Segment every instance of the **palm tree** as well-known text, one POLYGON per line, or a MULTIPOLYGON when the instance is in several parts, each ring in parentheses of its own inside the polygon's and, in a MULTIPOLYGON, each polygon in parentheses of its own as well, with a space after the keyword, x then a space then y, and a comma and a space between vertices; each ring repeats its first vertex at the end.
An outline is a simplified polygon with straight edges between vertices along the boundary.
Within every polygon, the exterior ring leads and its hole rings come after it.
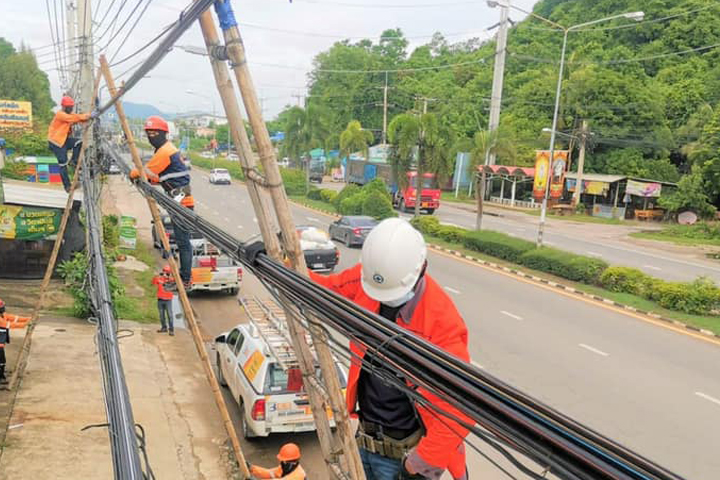
POLYGON ((340 149, 340 157, 349 156, 351 153, 361 151, 366 159, 368 156, 368 146, 374 140, 374 136, 371 131, 363 130, 360 121, 354 120, 349 122, 347 127, 341 134, 339 139, 340 149))
POLYGON ((327 125, 327 113, 321 106, 314 104, 308 104, 305 109, 298 107, 292 107, 287 113, 286 125, 285 129, 286 133, 285 148, 289 156, 299 159, 301 155, 314 148, 323 147, 325 143, 325 139, 329 136, 329 129, 327 125))
POLYGON ((391 122, 388 128, 388 135, 393 151, 393 166, 399 183, 404 186, 407 172, 411 169, 412 164, 416 163, 416 198, 414 215, 418 216, 420 211, 423 173, 430 172, 437 174, 446 167, 450 141, 448 133, 441 126, 436 116, 430 113, 417 116, 405 113, 396 116, 391 122))
MULTIPOLYGON (((474 172, 476 172, 479 165, 485 165, 491 153, 505 156, 511 158, 515 158, 515 149, 509 137, 503 129, 496 129, 494 130, 482 130, 477 132, 474 138, 474 144, 471 153, 471 160, 468 166, 470 178, 475 178, 474 172)), ((483 205, 485 193, 486 177, 486 173, 483 168, 480 178, 479 187, 476 192, 477 204, 476 229, 481 230, 482 225, 483 205)))

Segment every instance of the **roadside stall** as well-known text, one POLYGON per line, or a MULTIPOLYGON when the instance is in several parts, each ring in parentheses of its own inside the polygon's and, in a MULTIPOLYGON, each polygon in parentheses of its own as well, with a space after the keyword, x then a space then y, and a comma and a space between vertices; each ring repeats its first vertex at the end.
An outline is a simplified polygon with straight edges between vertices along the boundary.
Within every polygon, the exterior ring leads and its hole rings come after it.
MULTIPOLYGON (((626 215, 626 207, 619 202, 624 198, 620 195, 625 186, 624 183, 627 177, 619 175, 609 175, 603 174, 585 173, 582 177, 582 186, 580 196, 580 203, 586 206, 586 211, 592 216, 606 218, 624 219, 626 215)), ((577 172, 567 172, 565 178, 565 182, 566 190, 570 198, 574 194, 577 187, 577 172)))
POLYGON ((478 167, 478 172, 482 174, 482 169, 484 169, 490 185, 488 189, 490 193, 490 201, 496 203, 513 207, 526 208, 539 208, 540 204, 534 201, 531 195, 531 188, 526 191, 523 187, 527 184, 533 182, 535 175, 535 168, 528 167, 497 165, 485 165, 478 167), (518 185, 521 185, 520 198, 529 198, 529 201, 522 200, 518 200, 518 185), (509 183, 509 198, 506 198, 506 183, 509 183), (499 193, 495 183, 496 179, 500 179, 499 193), (493 193, 498 193, 498 196, 493 196, 493 193))
POLYGON ((657 206, 660 195, 678 186, 674 183, 636 178, 628 178, 625 191, 624 202, 628 207, 630 218, 648 221, 664 219, 665 211, 657 206))

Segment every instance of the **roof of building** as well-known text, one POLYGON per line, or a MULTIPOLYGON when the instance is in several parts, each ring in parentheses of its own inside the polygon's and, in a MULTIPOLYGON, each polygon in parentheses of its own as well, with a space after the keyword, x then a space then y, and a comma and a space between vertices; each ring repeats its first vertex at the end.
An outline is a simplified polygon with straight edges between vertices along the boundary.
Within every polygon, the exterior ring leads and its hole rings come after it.
MULTIPOLYGON (((52 186, 21 181, 14 180, 2 179, 4 195, 4 202, 7 204, 23 205, 36 207, 55 208, 64 209, 67 202, 67 195, 64 190, 52 186)), ((82 191, 76 190, 74 196, 75 201, 82 201, 82 191)))
MULTIPOLYGON (((583 181, 591 181, 609 183, 614 183, 618 181, 624 180, 628 177, 621 175, 612 175, 604 174, 588 173, 584 173, 582 177, 583 181)), ((573 179, 577 179, 577 172, 566 172, 566 178, 573 179)))
POLYGON ((481 168, 484 168, 486 173, 491 174, 496 174, 512 176, 517 177, 535 177, 535 169, 531 167, 510 166, 500 165, 486 165, 484 166, 478 166, 478 171, 482 171, 481 168))

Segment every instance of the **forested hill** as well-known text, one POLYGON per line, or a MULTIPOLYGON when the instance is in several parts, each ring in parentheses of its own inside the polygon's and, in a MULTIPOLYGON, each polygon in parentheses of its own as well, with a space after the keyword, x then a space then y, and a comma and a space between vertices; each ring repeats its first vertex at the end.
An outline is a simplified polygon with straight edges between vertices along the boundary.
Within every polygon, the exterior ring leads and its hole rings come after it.
MULTIPOLYGON (((644 11, 646 17, 641 23, 623 18, 570 33, 562 97, 560 129, 570 131, 587 119, 595 143, 587 161, 589 171, 629 174, 655 179, 676 180, 695 165, 704 167, 703 174, 717 193, 720 189, 720 175, 713 172, 715 158, 720 173, 720 156, 718 152, 720 119, 720 2, 707 0, 546 0, 536 3, 534 12, 566 27, 625 12, 644 11)), ((455 146, 466 146, 477 132, 486 129, 494 59, 495 42, 463 41, 437 34, 427 43, 412 50, 400 30, 389 30, 379 40, 342 41, 315 57, 306 109, 316 126, 306 137, 315 146, 337 147, 337 138, 351 120, 359 120, 365 129, 382 129, 382 98, 386 72, 389 85, 390 117, 419 108, 417 97, 430 97, 429 108, 451 132, 455 146)), ((502 135, 516 147, 501 155, 499 161, 506 164, 531 164, 535 148, 547 148, 549 139, 541 130, 550 126, 563 33, 536 19, 529 18, 514 25, 509 34, 501 126, 502 135)), ((292 113, 290 107, 279 116, 279 125, 292 113)), ((511 18, 520 18, 518 13, 511 10, 511 18)))

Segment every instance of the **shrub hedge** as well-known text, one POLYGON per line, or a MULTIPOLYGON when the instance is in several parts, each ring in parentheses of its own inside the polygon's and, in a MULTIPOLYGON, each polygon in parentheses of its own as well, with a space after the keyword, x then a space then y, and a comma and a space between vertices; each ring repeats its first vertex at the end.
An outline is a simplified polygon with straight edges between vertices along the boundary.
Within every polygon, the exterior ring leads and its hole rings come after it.
MULTIPOLYGON (((387 195, 382 192, 372 191, 364 196, 363 194, 362 213, 364 215, 371 216, 378 220, 382 220, 391 217, 397 216, 393 209, 391 202, 387 195)), ((354 200, 355 196, 350 198, 344 201, 354 200)))
POLYGON ((342 200, 340 204, 339 212, 343 215, 362 215, 363 203, 366 198, 362 195, 353 195, 342 200))
POLYGON ((321 200, 328 203, 333 204, 336 197, 337 197, 338 193, 337 191, 328 189, 321 189, 320 192, 321 200))
POLYGON ((599 277, 599 283, 602 287, 614 292, 628 293, 648 298, 654 284, 657 280, 641 271, 637 269, 626 267, 613 266, 606 269, 599 277))
POLYGON ((319 201, 322 200, 321 194, 321 190, 316 187, 311 187, 309 191, 306 196, 310 199, 319 201))
POLYGON ((720 307, 720 291, 713 281, 707 278, 701 278, 689 283, 683 283, 667 282, 659 280, 654 283, 653 287, 650 291, 649 299, 656 301, 662 307, 691 314, 708 314, 720 307))
POLYGON ((347 184, 339 193, 334 199, 333 203, 337 211, 341 212, 341 205, 344 200, 352 196, 357 194, 361 191, 360 187, 354 184, 347 184))
POLYGON ((483 230, 469 232, 465 235, 463 243, 467 248, 512 262, 519 263, 519 257, 526 252, 535 249, 535 245, 531 242, 517 238, 498 232, 483 230))
POLYGON ((525 252, 519 257, 519 263, 529 268, 553 274, 559 277, 587 284, 595 284, 601 274, 609 265, 605 262, 595 258, 578 255, 568 252, 546 247, 538 249, 534 248, 525 252))

